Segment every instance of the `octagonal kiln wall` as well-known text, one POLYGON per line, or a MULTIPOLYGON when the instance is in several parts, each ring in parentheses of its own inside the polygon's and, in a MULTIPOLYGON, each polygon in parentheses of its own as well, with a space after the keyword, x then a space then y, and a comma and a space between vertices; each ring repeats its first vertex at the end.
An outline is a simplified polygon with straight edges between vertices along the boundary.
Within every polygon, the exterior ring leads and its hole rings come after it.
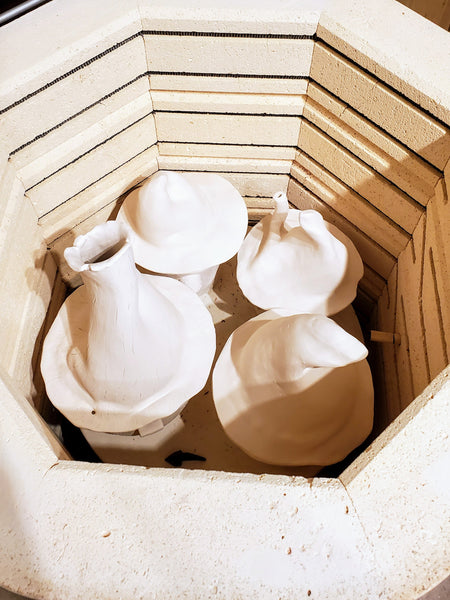
MULTIPOLYGON (((77 235, 115 214, 118 196, 158 169, 205 170, 221 173, 237 187, 248 202, 250 218, 257 219, 270 210, 272 193, 287 189, 290 201, 300 208, 314 207, 351 237, 364 259, 365 271, 358 295, 358 309, 370 316, 378 302, 379 327, 402 333, 402 346, 383 350, 387 380, 384 423, 389 422, 449 362, 446 337, 447 315, 444 254, 437 251, 425 211, 432 198, 437 223, 446 209, 443 171, 450 155, 447 100, 433 88, 435 72, 426 70, 419 59, 417 73, 407 66, 418 57, 412 55, 409 27, 417 27, 418 17, 385 0, 376 8, 368 8, 367 19, 375 28, 359 22, 346 2, 325 2, 326 10, 319 15, 302 2, 297 13, 265 10, 260 15, 249 10, 241 19, 219 20, 207 10, 180 10, 178 20, 167 20, 164 11, 144 2, 133 5, 115 2, 83 22, 59 40, 63 19, 75 19, 79 10, 65 0, 58 0, 59 14, 51 4, 21 19, 23 26, 34 23, 36 35, 9 65, 2 86, 2 127, 9 174, 3 185, 17 184, 9 206, 27 210, 38 239, 29 238, 30 247, 43 248, 43 238, 53 254, 65 281, 75 282, 61 254, 77 235), (389 41, 381 30, 378 11, 381 6, 393 21, 405 18, 408 26, 396 34, 398 45, 390 56, 382 51, 389 41), (16 202, 25 189, 25 203, 16 202)), ((8 311, 15 326, 23 321, 33 284, 8 311)), ((3 42, 12 56, 19 38, 15 22, 7 27, 3 42)), ((61 297, 61 281, 55 278, 53 261, 46 257, 46 282, 61 297)), ((443 45, 445 33, 420 20, 423 35, 443 45)), ((13 354, 7 349, 5 361, 10 374, 13 354)), ((31 356, 20 352, 24 372, 31 356)), ((50 297, 37 293, 44 310, 50 297)), ((44 272, 35 260, 34 273, 44 272)), ((441 228, 436 234, 446 244, 441 228)))
MULTIPOLYGON (((24 409, 21 397, 1 374, 3 481, 15 502, 7 502, 3 516, 2 584, 35 597, 82 597, 86 583, 95 597, 135 597, 135 589, 149 589, 166 598, 192 595, 192 590, 232 597, 313 594, 323 597, 364 597, 415 598, 442 579, 448 571, 446 511, 442 472, 446 434, 444 419, 448 405, 447 371, 362 456, 340 480, 271 479, 224 473, 209 474, 104 465, 92 466, 66 461, 42 443, 34 413, 24 409), (273 568, 256 574, 254 566, 264 556, 272 566, 275 551, 284 581, 272 581, 273 568), (291 544, 287 553, 280 540, 280 531, 289 533, 284 542, 291 544), (225 587, 210 589, 211 581, 223 582, 225 587), (218 522, 225 535, 217 535, 218 522)), ((110 70, 90 78, 90 68, 128 43, 136 43, 139 56, 145 56, 144 40, 136 34, 143 26, 160 31, 204 25, 225 32, 296 34, 299 20, 290 15, 261 16, 261 1, 253 10, 221 12, 221 19, 180 10, 158 11, 142 2, 140 11, 129 1, 103 2, 94 16, 82 9, 88 4, 54 1, 31 15, 42 15, 42 23, 28 29, 0 39, 10 48, 0 52, 7 64, 2 66, 3 113, 0 173, 0 257, 3 348, 1 358, 23 390, 27 387, 34 346, 55 281, 54 295, 60 289, 45 241, 58 251, 57 235, 71 237, 73 228, 80 232, 110 215, 119 194, 159 165, 154 148, 133 154, 134 135, 121 146, 108 145, 141 118, 147 132, 158 131, 144 112, 136 120, 121 118, 147 103, 148 88, 126 96, 137 81, 147 83, 147 75, 119 81, 117 90, 108 87, 109 77, 121 74, 122 62, 110 62, 110 70), (86 187, 66 193, 64 178, 54 210, 40 218, 20 182, 30 175, 39 184, 67 170, 86 187), (97 181, 95 155, 108 164, 119 155, 124 159, 97 181), (28 163, 14 162, 34 148, 41 148, 28 163), (49 95, 62 82, 68 85, 64 93, 49 95), (104 134, 111 122, 124 125, 104 134), (16 131, 32 135, 15 139, 16 131), (88 96, 98 83, 97 96, 88 96), (58 163, 59 155, 71 157, 58 163), (104 145, 106 154, 96 153, 104 145)), ((361 205, 372 216, 382 210, 371 208, 360 178, 349 183, 322 154, 314 155, 311 135, 326 141, 341 163, 357 164, 349 152, 378 173, 371 161, 386 140, 404 152, 411 152, 396 132, 387 133, 374 118, 362 114, 363 131, 359 131, 359 108, 325 90, 327 81, 309 87, 308 122, 290 159, 275 153, 254 158, 268 161, 292 160, 290 199, 314 203, 346 227, 365 254, 366 275, 361 296, 369 310, 378 296, 380 326, 402 328, 402 347, 385 351, 386 387, 392 395, 388 401, 398 409, 398 390, 415 376, 412 348, 419 348, 422 382, 440 368, 446 345, 449 243, 441 224, 448 220, 448 201, 441 172, 449 169, 446 156, 432 184, 416 226, 403 248, 390 253, 387 238, 371 241, 373 224, 365 230, 365 218, 354 216, 361 205), (368 260, 387 256, 399 265, 384 277, 368 260), (358 143, 350 148, 342 142, 346 130, 358 143), (363 137, 364 156, 358 156, 359 135, 363 137), (344 215, 345 199, 355 201, 344 215), (364 133, 373 124, 374 139, 364 133)), ((374 5, 346 1, 321 14, 318 32, 326 51, 344 54, 354 69, 379 78, 396 95, 445 123, 449 103, 442 81, 449 81, 445 60, 439 61, 449 42, 418 18, 406 20, 416 28, 403 27, 398 4, 381 0, 374 5)), ((395 178, 391 161, 387 179, 398 188, 405 160, 399 158, 395 178)), ((161 157, 179 167, 180 145, 170 154, 170 140, 161 157)), ((193 165, 200 155, 194 149, 214 151, 215 143, 192 142, 193 165)), ((198 90, 188 96, 175 91, 178 105, 197 96, 198 90)), ((161 89, 153 101, 166 102, 174 97, 161 89)), ((414 173, 430 159, 421 157, 408 172, 414 173)), ((277 102, 292 100, 277 89, 277 102)), ((270 147, 259 145, 258 152, 271 152, 270 147)), ((249 158, 236 154, 233 163, 249 158)), ((388 231, 398 230, 395 218, 388 231)), ((130 69, 136 58, 125 62, 130 69)))

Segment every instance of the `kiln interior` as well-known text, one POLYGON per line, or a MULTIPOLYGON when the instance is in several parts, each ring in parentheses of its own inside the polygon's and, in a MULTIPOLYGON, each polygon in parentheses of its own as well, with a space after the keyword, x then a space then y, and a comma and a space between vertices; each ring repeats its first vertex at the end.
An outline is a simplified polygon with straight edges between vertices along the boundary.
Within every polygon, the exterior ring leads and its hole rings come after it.
MULTIPOLYGON (((336 22, 329 16, 319 21, 308 13, 297 22, 231 22, 218 28, 211 20, 165 22, 131 11, 122 21, 111 20, 111 28, 94 28, 80 45, 77 39, 52 55, 51 65, 43 62, 14 87, 4 85, 3 113, 6 144, 1 147, 6 160, 2 166, 2 243, 0 263, 5 283, 1 291, 5 336, 0 358, 5 370, 48 422, 56 421, 47 400, 38 365, 42 340, 67 292, 79 283, 64 262, 63 249, 96 224, 115 216, 125 193, 159 169, 218 172, 231 181, 245 198, 252 223, 271 210, 273 193, 284 190, 293 208, 315 208, 351 238, 363 258, 365 270, 354 305, 366 333, 370 328, 400 334, 400 344, 369 345, 376 390, 375 437, 447 366, 450 313, 447 270, 449 243, 445 228, 449 213, 445 173, 450 154, 447 109, 423 88, 413 86, 387 62, 381 63, 347 31, 338 35, 336 22)), ((215 463, 210 468, 227 470, 226 464, 215 463)), ((39 10, 43 20, 49 7, 39 10)))

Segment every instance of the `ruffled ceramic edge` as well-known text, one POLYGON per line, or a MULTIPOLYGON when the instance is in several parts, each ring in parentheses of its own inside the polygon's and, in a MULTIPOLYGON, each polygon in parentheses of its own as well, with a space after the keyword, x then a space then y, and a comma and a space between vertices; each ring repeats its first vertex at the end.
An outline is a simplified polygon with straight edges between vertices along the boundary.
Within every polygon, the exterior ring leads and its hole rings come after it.
POLYGON ((67 357, 70 350, 70 343, 64 332, 64 321, 67 317, 67 303, 73 301, 83 290, 83 286, 77 289, 66 301, 61 308, 44 341, 41 364, 41 369, 50 401, 76 426, 102 432, 117 433, 133 431, 172 414, 185 404, 204 387, 210 372, 216 349, 216 342, 214 325, 210 314, 200 299, 188 288, 183 284, 170 278, 151 275, 140 275, 146 279, 150 277, 155 288, 170 300, 176 293, 179 301, 177 308, 185 324, 185 341, 182 353, 181 365, 177 372, 177 379, 171 381, 156 398, 141 402, 134 412, 127 413, 102 411, 100 402, 96 400, 94 416, 92 412, 93 406, 91 397, 81 385, 67 365, 67 357), (198 351, 191 352, 194 345, 198 351), (73 410, 73 406, 78 406, 79 410, 73 410), (202 344, 196 344, 200 337, 202 344))
MULTIPOLYGON (((329 232, 340 242, 344 245, 349 254, 349 262, 353 261, 357 261, 361 266, 359 279, 354 283, 345 281, 345 277, 339 285, 330 295, 331 299, 334 294, 339 293, 339 288, 343 288, 352 293, 344 294, 342 289, 340 293, 345 297, 339 304, 334 301, 332 310, 323 311, 318 309, 318 305, 306 308, 298 305, 292 305, 288 301, 281 306, 273 304, 265 298, 261 298, 248 276, 248 269, 242 268, 242 259, 238 256, 237 277, 238 283, 245 297, 253 304, 264 310, 269 310, 283 308, 299 313, 306 313, 310 314, 317 313, 325 314, 328 316, 334 315, 340 312, 353 302, 356 297, 358 283, 363 275, 363 263, 358 251, 350 238, 332 224, 324 220, 325 225, 329 232)), ((262 231, 261 221, 248 232, 240 251, 245 250, 245 246, 248 242, 256 246, 259 241, 255 237, 262 231)), ((298 222, 297 216, 301 211, 297 209, 289 209, 287 217, 287 225, 297 226, 292 222, 295 218, 298 222)), ((288 276, 293 274, 289 272, 288 276)))
POLYGON ((184 177, 193 185, 201 187, 208 186, 214 186, 214 196, 223 197, 223 201, 218 204, 216 223, 211 229, 211 236, 201 239, 202 228, 195 240, 195 245, 191 248, 168 244, 163 247, 152 245, 140 237, 135 231, 127 216, 127 207, 137 202, 140 188, 132 191, 125 199, 117 215, 117 220, 127 224, 131 231, 131 237, 136 263, 148 270, 161 273, 178 275, 196 273, 205 269, 225 262, 237 253, 246 235, 248 224, 248 214, 245 202, 240 194, 234 186, 224 178, 218 175, 209 173, 182 173, 184 177))

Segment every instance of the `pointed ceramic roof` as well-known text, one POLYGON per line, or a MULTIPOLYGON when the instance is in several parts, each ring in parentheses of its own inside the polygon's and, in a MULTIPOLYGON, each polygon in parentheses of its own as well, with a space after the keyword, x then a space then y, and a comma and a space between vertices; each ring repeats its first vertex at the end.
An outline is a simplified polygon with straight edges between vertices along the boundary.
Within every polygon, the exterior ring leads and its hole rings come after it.
POLYGON ((131 192, 125 200, 118 214, 118 219, 127 223, 133 231, 132 242, 137 264, 151 271, 172 274, 186 274, 200 271, 226 261, 237 253, 246 233, 248 222, 248 217, 245 202, 235 187, 220 175, 208 173, 180 173, 168 171, 160 171, 155 174, 141 187, 131 192))

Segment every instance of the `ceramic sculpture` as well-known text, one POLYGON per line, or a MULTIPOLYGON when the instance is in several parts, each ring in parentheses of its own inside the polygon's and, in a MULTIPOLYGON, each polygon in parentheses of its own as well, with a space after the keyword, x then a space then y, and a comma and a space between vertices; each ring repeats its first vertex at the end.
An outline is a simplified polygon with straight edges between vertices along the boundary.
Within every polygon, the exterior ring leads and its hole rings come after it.
POLYGON ((357 285, 363 274, 362 260, 352 242, 334 226, 326 222, 317 211, 289 209, 286 194, 280 193, 274 196, 276 207, 274 213, 263 218, 248 234, 238 254, 237 278, 244 295, 255 305, 264 309, 283 308, 302 313, 317 313, 332 315, 342 310, 352 302, 356 296, 357 285))
MULTIPOLYGON (((255 459, 271 464, 286 465, 327 465, 340 461, 364 440, 371 431, 373 419, 373 388, 370 370, 366 360, 367 350, 362 343, 333 320, 323 315, 294 314, 285 310, 270 310, 255 317, 237 329, 228 340, 216 363, 213 374, 213 398, 219 418, 226 433, 240 448, 255 459)), ((352 309, 348 307, 339 317, 347 329, 359 332, 359 325, 352 309)))
POLYGON ((97 431, 126 432, 145 427, 155 430, 163 426, 172 415, 176 415, 191 397, 201 390, 206 382, 215 351, 215 333, 211 317, 196 294, 186 286, 171 278, 140 274, 136 269, 127 226, 117 222, 107 222, 75 240, 73 247, 65 249, 65 257, 70 267, 81 274, 84 284, 69 296, 61 308, 44 342, 41 368, 49 399, 75 425, 97 431))
POLYGON ((122 205, 117 218, 129 225, 132 231, 132 243, 137 264, 152 272, 175 276, 200 294, 208 291, 214 279, 218 266, 236 254, 246 234, 248 223, 247 209, 244 200, 232 184, 219 175, 208 173, 179 173, 168 171, 159 171, 151 177, 147 183, 129 194, 122 205))

